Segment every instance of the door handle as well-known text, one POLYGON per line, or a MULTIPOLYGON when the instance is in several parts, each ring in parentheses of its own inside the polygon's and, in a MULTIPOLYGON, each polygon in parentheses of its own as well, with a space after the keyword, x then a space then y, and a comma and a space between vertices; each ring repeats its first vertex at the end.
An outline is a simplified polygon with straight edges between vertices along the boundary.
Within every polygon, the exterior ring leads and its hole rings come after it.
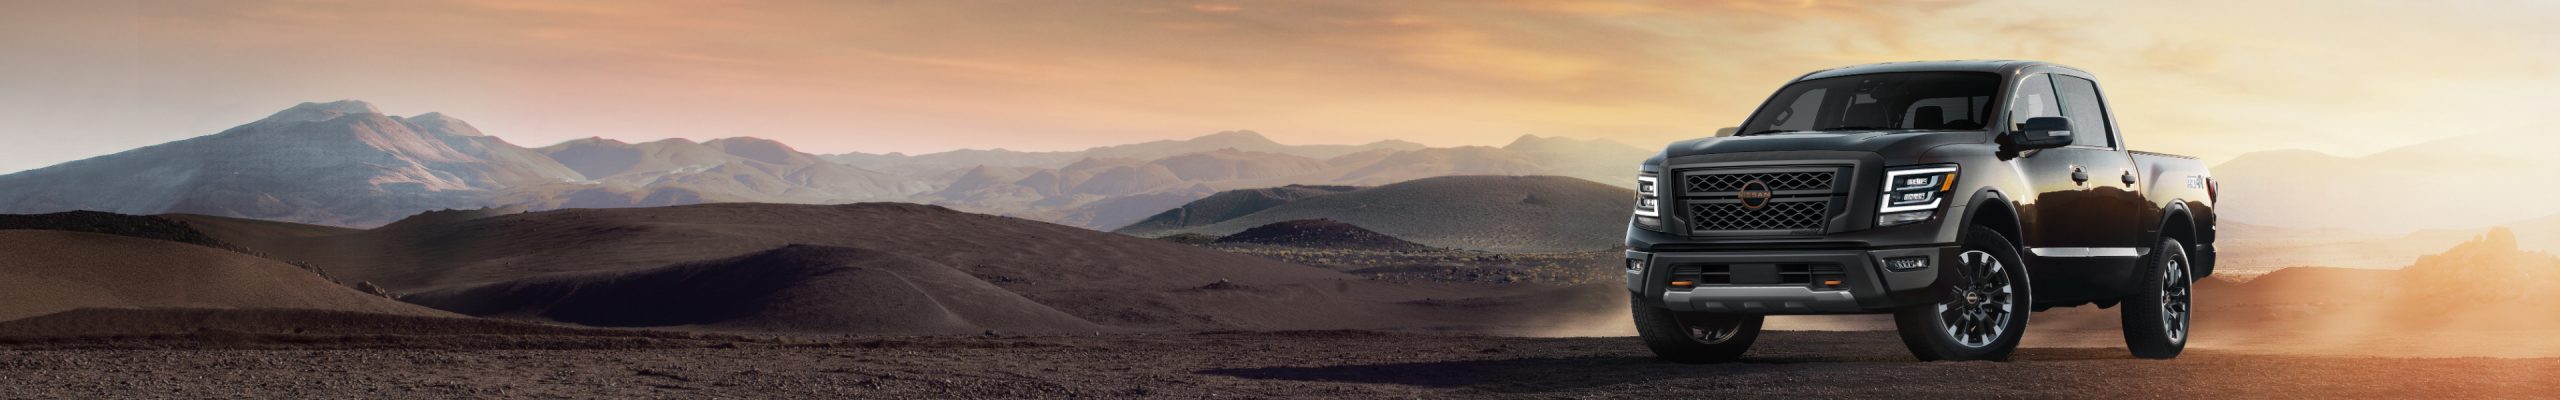
POLYGON ((2076 184, 2083 185, 2090 179, 2090 176, 2082 169, 2078 167, 2073 167, 2070 177, 2076 184))
POLYGON ((2124 184, 2130 187, 2136 184, 2138 178, 2130 171, 2125 171, 2121 177, 2124 184))

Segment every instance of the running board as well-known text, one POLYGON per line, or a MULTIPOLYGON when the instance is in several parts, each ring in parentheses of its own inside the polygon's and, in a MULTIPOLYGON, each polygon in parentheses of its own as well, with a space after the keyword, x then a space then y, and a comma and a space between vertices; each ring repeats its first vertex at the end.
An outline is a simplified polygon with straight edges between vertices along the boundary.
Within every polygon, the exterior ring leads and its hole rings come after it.
POLYGON ((2117 257, 2136 257, 2147 255, 2148 249, 2125 247, 2044 247, 2040 248, 2031 248, 2030 252, 2038 257, 2059 258, 2117 257))

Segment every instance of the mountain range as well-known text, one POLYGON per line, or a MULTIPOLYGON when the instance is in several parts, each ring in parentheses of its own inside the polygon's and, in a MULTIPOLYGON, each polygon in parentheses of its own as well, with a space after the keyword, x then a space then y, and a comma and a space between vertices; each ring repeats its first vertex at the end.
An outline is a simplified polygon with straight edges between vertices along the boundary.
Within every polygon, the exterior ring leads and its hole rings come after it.
POLYGON ((677 138, 633 144, 594 136, 531 149, 510 143, 445 114, 391 116, 362 100, 299 104, 262 119, 213 134, 0 176, 0 214, 92 210, 137 214, 186 213, 359 227, 376 226, 426 211, 489 208, 512 211, 575 208, 641 207, 724 202, 827 204, 874 201, 926 203, 1096 229, 1112 229, 1223 190, 1300 184, 1375 185, 1443 175, 1566 175, 1617 183, 1647 151, 1613 142, 1525 136, 1507 146, 1435 148, 1394 140, 1358 145, 1285 145, 1251 131, 1228 131, 1186 140, 1166 140, 1060 152, 965 150, 926 154, 809 154, 772 140, 740 136, 697 142, 677 138))

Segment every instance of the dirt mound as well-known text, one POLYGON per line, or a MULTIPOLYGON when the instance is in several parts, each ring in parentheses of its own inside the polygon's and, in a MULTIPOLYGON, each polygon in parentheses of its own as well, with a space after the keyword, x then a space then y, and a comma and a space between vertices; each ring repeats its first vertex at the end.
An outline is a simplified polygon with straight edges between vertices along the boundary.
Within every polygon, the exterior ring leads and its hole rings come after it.
POLYGON ((1369 230, 1352 224, 1326 219, 1311 219, 1278 222, 1256 227, 1215 240, 1221 244, 1255 244, 1280 246, 1372 250, 1421 250, 1429 247, 1369 230))
POLYGON ((1601 250, 1622 246, 1627 214, 1633 203, 1633 191, 1581 179, 1551 176, 1449 176, 1422 179, 1289 201, 1238 217, 1202 224, 1172 229, 1123 231, 1148 236, 1194 233, 1224 236, 1276 222, 1311 219, 1329 219, 1353 224, 1388 235, 1433 247, 1502 252, 1535 252, 1601 250))
POLYGON ((529 317, 593 326, 626 327, 690 327, 718 330, 769 332, 894 334, 972 334, 986 331, 1043 333, 1092 332, 1105 328, 1029 300, 946 265, 912 257, 856 248, 795 245, 765 252, 630 271, 602 271, 548 275, 413 294, 403 300, 468 315, 529 317))
POLYGON ((315 309, 448 317, 452 314, 361 293, 285 263, 235 252, 176 242, 80 232, 25 230, 0 230, 0 267, 0 321, 90 307, 170 307, 315 309))

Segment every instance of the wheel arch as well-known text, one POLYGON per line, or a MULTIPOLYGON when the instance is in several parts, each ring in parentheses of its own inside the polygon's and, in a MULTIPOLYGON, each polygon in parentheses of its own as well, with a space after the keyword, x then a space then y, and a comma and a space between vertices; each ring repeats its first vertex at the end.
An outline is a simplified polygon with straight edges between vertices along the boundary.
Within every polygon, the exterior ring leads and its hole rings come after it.
MULTIPOLYGON (((1963 221, 1969 226, 1977 225, 1986 227, 2006 237, 2013 245, 2023 248, 2027 246, 2020 217, 2016 208, 2005 195, 1995 188, 1987 188, 1974 194, 1968 204, 1963 221)), ((1959 241, 1966 239, 1959 236, 1959 241)))
POLYGON ((2210 263, 2194 262, 2204 242, 2203 232, 2199 231, 2199 224, 2195 219, 2195 213, 2187 207, 2181 198, 2168 202, 2169 206, 2163 210, 2162 218, 2158 223, 2155 237, 2150 244, 2154 248, 2167 239, 2177 239, 2183 248, 2190 256, 2190 262, 2203 271, 2195 271, 2197 277, 2209 276, 2212 272, 2210 263))

